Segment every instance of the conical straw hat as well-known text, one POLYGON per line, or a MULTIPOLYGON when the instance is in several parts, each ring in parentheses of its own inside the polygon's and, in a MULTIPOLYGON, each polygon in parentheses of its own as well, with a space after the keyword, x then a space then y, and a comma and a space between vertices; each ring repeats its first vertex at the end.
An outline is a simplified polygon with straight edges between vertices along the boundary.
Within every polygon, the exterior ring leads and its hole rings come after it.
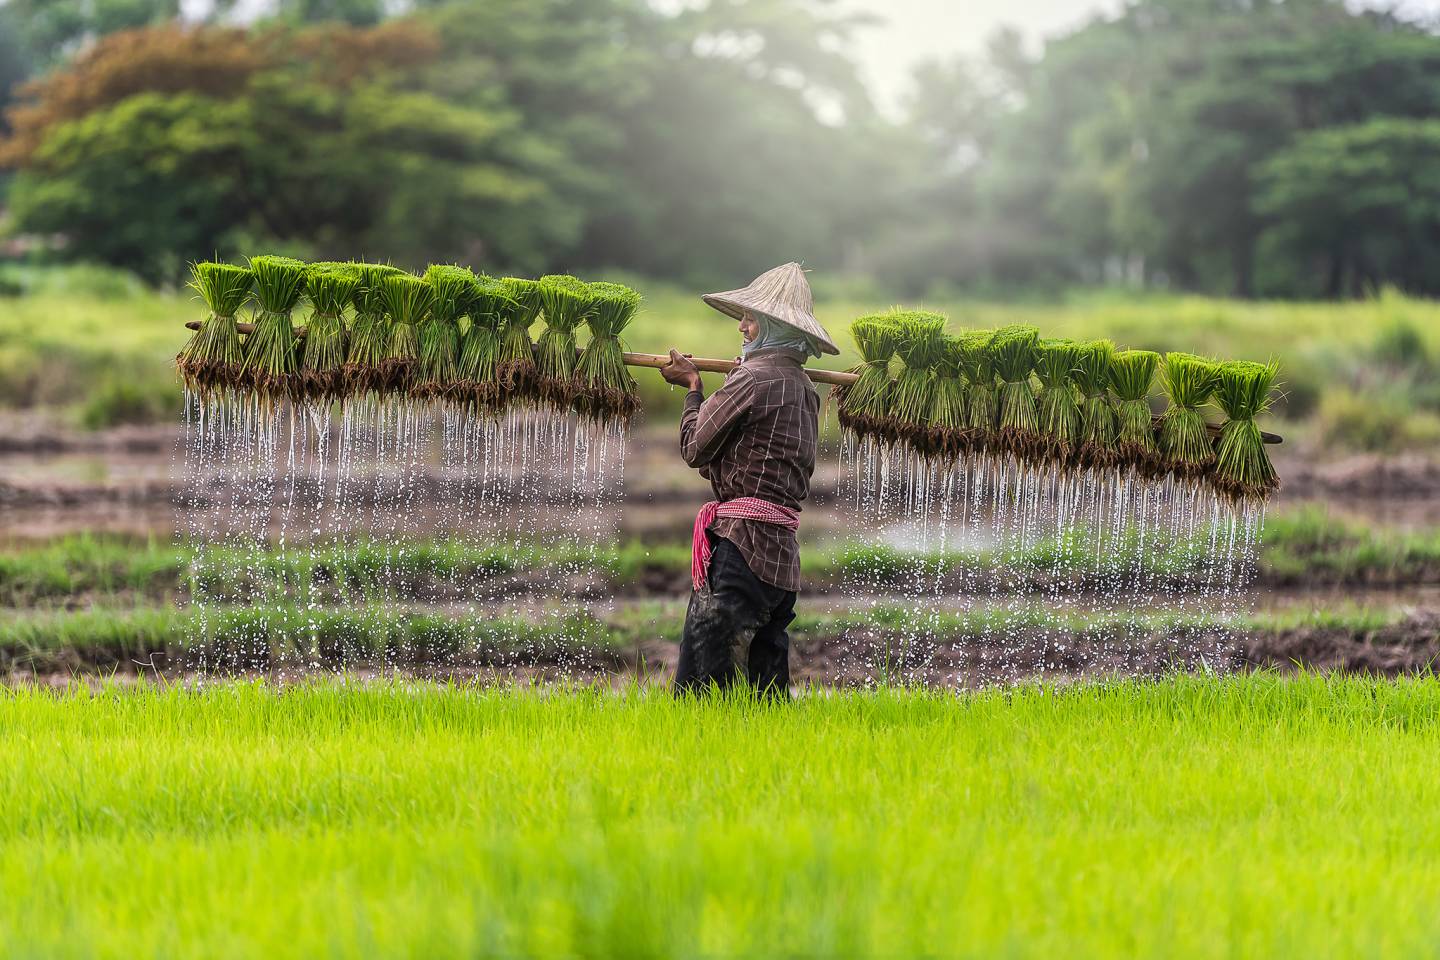
POLYGON ((791 262, 769 270, 741 289, 703 295, 701 300, 738 321, 747 310, 805 333, 816 340, 824 354, 839 354, 839 350, 813 314, 813 299, 810 287, 799 264, 791 262))

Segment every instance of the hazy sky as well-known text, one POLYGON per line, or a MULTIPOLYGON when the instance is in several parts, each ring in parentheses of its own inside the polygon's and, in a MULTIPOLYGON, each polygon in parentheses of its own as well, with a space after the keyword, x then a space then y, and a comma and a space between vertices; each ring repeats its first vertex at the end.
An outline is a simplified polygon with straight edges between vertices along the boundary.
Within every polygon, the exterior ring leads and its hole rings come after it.
MULTIPOLYGON (((1001 26, 1014 26, 1037 48, 1042 38, 1081 24, 1093 14, 1118 10, 1121 0, 846 0, 850 8, 882 16, 887 23, 864 31, 855 50, 882 101, 891 106, 904 89, 907 71, 918 59, 979 51, 988 37, 1001 26)), ((1410 16, 1435 16, 1440 10, 1440 0, 1369 0, 1365 5, 1397 9, 1410 16)))

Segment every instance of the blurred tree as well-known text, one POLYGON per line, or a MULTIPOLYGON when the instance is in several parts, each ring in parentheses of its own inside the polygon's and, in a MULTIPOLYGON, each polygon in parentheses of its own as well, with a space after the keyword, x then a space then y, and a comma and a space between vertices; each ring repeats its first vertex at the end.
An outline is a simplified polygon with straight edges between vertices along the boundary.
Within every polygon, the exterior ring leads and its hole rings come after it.
POLYGON ((433 73, 433 88, 470 102, 511 107, 524 117, 526 127, 568 147, 578 161, 556 185, 585 214, 583 234, 575 248, 557 253, 561 266, 580 268, 615 266, 702 283, 724 283, 790 258, 837 266, 878 200, 882 178, 869 132, 880 125, 852 63, 832 47, 855 23, 794 0, 714 0, 666 17, 641 0, 467 0, 438 5, 432 19, 448 47, 433 73))
POLYGON ((1291 256, 1299 272, 1310 272, 1323 279, 1323 287, 1314 291, 1328 296, 1363 295, 1388 282, 1410 289, 1433 289, 1440 264, 1440 121, 1381 118, 1350 126, 1319 130, 1301 135, 1293 144, 1269 159, 1259 174, 1259 212, 1270 219, 1274 256, 1291 256))
POLYGON ((372 26, 380 23, 387 16, 387 5, 384 0, 280 0, 277 12, 279 19, 303 23, 330 21, 347 23, 358 26, 372 26))
POLYGON ((177 26, 119 31, 103 39, 78 56, 67 69, 57 70, 21 88, 21 102, 9 111, 10 136, 0 143, 0 165, 24 166, 54 128, 142 93, 195 93, 224 99, 242 91, 252 75, 274 64, 274 57, 261 42, 253 41, 244 31, 233 29, 189 29, 177 26))
POLYGON ((246 159, 256 154, 250 104, 242 100, 224 102, 196 93, 163 94, 146 92, 57 126, 30 158, 11 190, 11 216, 24 231, 65 237, 65 256, 126 267, 152 280, 176 280, 185 260, 234 252, 234 232, 249 219, 246 159))
POLYGON ((163 28, 108 36, 68 69, 29 86, 27 103, 13 111, 16 131, 0 145, 0 157, 20 170, 12 191, 11 217, 18 230, 60 237, 64 256, 123 265, 153 280, 174 280, 188 258, 239 253, 241 245, 275 241, 336 257, 358 253, 415 263, 474 251, 499 265, 543 266, 547 252, 575 241, 582 214, 560 203, 546 176, 566 154, 527 131, 512 112, 451 103, 422 88, 415 52, 438 47, 431 30, 410 22, 373 28, 384 39, 341 26, 275 33, 163 28), (477 249, 476 233, 488 240, 477 249))
MULTIPOLYGON (((1279 199, 1262 199, 1259 172, 1311 132, 1384 116, 1426 118, 1440 99, 1440 43, 1430 32, 1381 12, 1353 11, 1333 0, 1137 0, 1112 19, 1100 19, 1050 44, 1038 61, 993 56, 978 69, 999 86, 983 103, 983 114, 960 119, 974 163, 954 189, 958 197, 979 196, 982 211, 970 227, 984 243, 954 243, 956 249, 982 248, 988 258, 978 273, 1001 284, 1148 282, 1216 292, 1282 295, 1337 288, 1315 282, 1313 259, 1279 255, 1296 249, 1277 217, 1279 199)), ((976 67, 919 72, 914 123, 934 129, 935 103, 971 104, 976 67)), ((932 258, 945 275, 964 281, 976 276, 975 266, 932 258)), ((1280 166, 1289 177, 1318 175, 1315 165, 1280 166)), ((1426 280, 1420 290, 1440 289, 1440 281, 1426 280)))
MULTIPOLYGON (((728 284, 784 259, 869 272, 909 294, 944 285, 993 290, 1120 282, 1252 295, 1343 295, 1386 282, 1439 293, 1430 175, 1433 103, 1440 102, 1440 38, 1392 14, 1350 9, 1340 0, 1134 0, 1029 54, 1015 32, 996 35, 981 58, 926 63, 918 70, 905 124, 879 117, 845 49, 862 22, 829 0, 701 0, 660 6, 640 0, 279 0, 267 22, 231 30, 174 23, 178 0, 13 0, 0 6, 0 82, 73 49, 70 62, 24 87, 0 145, 0 165, 19 171, 11 198, 14 228, 53 235, 65 256, 99 257, 166 278, 184 257, 273 241, 334 256, 358 252, 409 262, 455 259, 504 270, 623 268, 701 285, 728 284), (205 104, 227 121, 218 152, 195 139, 210 130, 205 104)), ((186 14, 213 21, 243 9, 229 0, 186 7, 186 14)))
POLYGON ((47 66, 77 50, 85 43, 116 31, 166 22, 179 17, 181 0, 6 0, 0 12, 37 66, 47 66))
POLYGON ((33 67, 17 26, 5 7, 0 7, 0 133, 8 129, 3 118, 3 112, 12 101, 16 87, 29 76, 33 67))

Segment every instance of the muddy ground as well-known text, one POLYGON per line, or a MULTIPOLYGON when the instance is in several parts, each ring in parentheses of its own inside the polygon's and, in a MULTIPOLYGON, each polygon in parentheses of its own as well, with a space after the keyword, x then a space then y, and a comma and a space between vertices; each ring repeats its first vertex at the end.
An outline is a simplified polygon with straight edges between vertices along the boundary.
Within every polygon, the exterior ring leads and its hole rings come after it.
MULTIPOLYGON (((1061 682, 1117 676, 1159 677, 1179 670, 1230 673, 1255 670, 1334 672, 1386 676, 1435 673, 1440 661, 1440 615, 1428 611, 1376 629, 1307 626, 1275 631, 1247 631, 1184 639, 1162 636, 1120 644, 1097 636, 1011 635, 1001 639, 981 635, 916 638, 870 631, 800 633, 792 637, 792 676, 796 691, 811 686, 865 687, 884 682, 962 689, 1036 681, 1061 682)), ((0 652, 8 683, 62 686, 88 678, 132 682, 141 678, 170 682, 231 677, 258 678, 284 683, 331 675, 365 679, 392 676, 485 683, 668 684, 676 664, 677 646, 653 639, 629 648, 598 652, 556 646, 431 662, 386 663, 325 661, 264 663, 254 658, 208 662, 201 671, 194 655, 173 655, 161 650, 141 651, 125 658, 85 655, 73 650, 30 663, 21 651, 0 652)))
MULTIPOLYGON (((1314 582, 1288 582, 1256 595, 1263 607, 1301 606, 1321 610, 1358 601, 1405 608, 1399 623, 1373 631, 1323 625, 1236 634, 1185 645, 1165 637, 1118 647, 1104 639, 1036 637, 1032 641, 954 636, 902 646, 884 632, 796 635, 792 656, 797 684, 865 685, 883 677, 955 688, 1038 678, 1057 679, 1111 675, 1153 675, 1176 669, 1238 670, 1311 668, 1396 675, 1431 670, 1440 652, 1440 601, 1431 590, 1376 597, 1350 588, 1319 593, 1314 582)), ((0 538, 14 543, 87 530, 170 538, 177 529, 178 429, 171 427, 134 427, 96 433, 73 433, 47 421, 11 418, 0 424, 0 538)), ((1285 486, 1274 505, 1279 509, 1314 501, 1347 518, 1405 528, 1440 527, 1440 463, 1420 458, 1357 458, 1315 463, 1288 445, 1275 456, 1285 486)), ((639 431, 628 454, 625 495, 616 530, 621 537, 673 538, 687 530, 695 508, 708 494, 706 484, 680 464, 669 428, 639 431)), ((564 651, 459 663, 405 665, 405 674, 469 679, 627 682, 635 677, 664 680, 673 666, 676 648, 663 641, 645 641, 628 650, 601 654, 564 651)), ((72 654, 31 666, 22 651, 0 652, 11 679, 64 683, 77 674, 154 675, 177 680, 192 675, 194 665, 173 660, 161 649, 117 662, 72 654)), ((839 470, 832 453, 819 467, 804 529, 807 539, 844 534, 851 519, 835 496, 839 470)), ((685 571, 648 570, 614 594, 625 599, 678 596, 686 592, 685 571)), ((235 663, 223 668, 228 674, 295 676, 287 664, 235 663)), ((351 662, 343 667, 361 676, 389 671, 390 666, 351 662)))
MULTIPOLYGON (((0 534, 13 539, 35 539, 84 530, 168 537, 176 531, 180 467, 179 426, 126 427, 96 432, 73 432, 44 417, 0 417, 0 534)), ((1440 526, 1440 461, 1419 457, 1358 456, 1318 462, 1296 446, 1274 447, 1275 463, 1285 484, 1273 502, 1276 510, 1315 501, 1349 517, 1406 528, 1440 526)), ((636 431, 627 456, 625 494, 619 525, 621 535, 643 535, 684 525, 708 491, 707 484, 678 460, 671 428, 651 427, 636 431)), ((821 536, 846 526, 848 519, 844 506, 835 502, 839 471, 834 449, 822 450, 805 519, 807 534, 821 536)), ((439 488, 438 477, 422 480, 422 492, 439 488)))

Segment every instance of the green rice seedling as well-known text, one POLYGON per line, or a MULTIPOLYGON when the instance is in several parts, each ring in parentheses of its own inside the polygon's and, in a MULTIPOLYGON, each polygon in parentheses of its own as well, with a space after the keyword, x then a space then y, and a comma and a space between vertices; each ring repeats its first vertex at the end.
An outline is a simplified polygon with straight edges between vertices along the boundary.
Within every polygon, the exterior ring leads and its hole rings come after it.
POLYGON ((501 395, 497 375, 497 364, 499 344, 499 327, 504 311, 515 308, 502 281, 486 276, 475 277, 470 300, 467 324, 461 338, 457 374, 456 396, 473 412, 492 411, 500 407, 501 395))
POLYGON ((1023 459, 1033 458, 1044 447, 1039 431, 1039 420, 1031 378, 1037 359, 1038 331, 1034 327, 1015 325, 996 330, 988 351, 993 368, 1000 382, 996 441, 997 447, 1023 459))
POLYGON ((358 275, 358 283, 351 295, 354 312, 343 376, 347 393, 361 394, 381 389, 380 371, 384 361, 390 338, 382 281, 385 276, 404 273, 400 269, 389 265, 360 263, 350 265, 358 275))
POLYGON ((419 349, 418 327, 428 316, 435 300, 435 288, 421 278, 404 273, 386 275, 381 281, 382 294, 391 323, 389 330, 390 336, 381 370, 380 381, 382 390, 398 393, 408 393, 414 383, 420 358, 419 349))
POLYGON ((934 394, 931 410, 927 448, 931 453, 942 457, 953 458, 965 448, 969 435, 967 425, 964 384, 961 378, 961 368, 964 349, 960 337, 942 335, 940 354, 934 368, 934 394))
POLYGON ((576 367, 576 376, 581 386, 576 408, 584 415, 595 420, 617 419, 623 423, 631 419, 638 408, 637 386, 623 362, 624 347, 621 335, 637 314, 643 299, 637 291, 619 283, 597 282, 589 285, 594 304, 588 321, 591 337, 579 356, 576 367))
POLYGON ((1181 477, 1194 477, 1205 471, 1214 460, 1214 448, 1201 407, 1210 399, 1217 382, 1217 365, 1212 361, 1186 353, 1173 352, 1166 354, 1162 370, 1162 381, 1170 402, 1160 424, 1160 447, 1167 469, 1181 477))
POLYGON ((307 264, 309 271, 314 272, 330 270, 336 270, 358 276, 360 265, 350 261, 315 261, 307 264))
POLYGON ((1115 355, 1115 346, 1110 340, 1091 340, 1078 345, 1079 351, 1072 379, 1081 396, 1081 442, 1076 457, 1082 465, 1100 468, 1113 465, 1116 461, 1116 442, 1118 434, 1118 421, 1114 405, 1109 395, 1111 371, 1115 355))
POLYGON ((989 351, 994 334, 992 330, 966 331, 959 335, 959 355, 961 372, 965 382, 965 401, 968 441, 972 447, 988 444, 994 435, 998 417, 994 365, 989 351))
POLYGON ((192 277, 189 284, 205 302, 210 315, 184 346, 176 358, 177 368, 187 388, 203 397, 213 390, 226 388, 234 384, 243 364, 243 351, 236 316, 249 294, 254 274, 248 268, 217 262, 200 262, 192 265, 192 277))
POLYGON ((1219 365, 1213 397, 1228 418, 1221 432, 1212 481, 1219 490, 1238 500, 1264 501, 1279 487, 1278 476, 1268 455, 1255 418, 1267 410, 1272 402, 1278 366, 1274 361, 1264 364, 1237 360, 1219 365))
POLYGON ((313 308, 306 327, 306 335, 303 341, 299 377, 301 394, 305 399, 329 402, 342 397, 345 391, 344 367, 347 357, 347 334, 343 321, 344 312, 354 297, 360 281, 359 272, 344 265, 310 265, 307 276, 307 294, 313 308))
POLYGON ((540 399, 557 410, 569 411, 581 385, 576 377, 577 351, 576 329, 584 322, 595 305, 595 298, 589 284, 567 275, 546 275, 539 280, 539 293, 544 315, 545 327, 536 344, 537 392, 540 399))
POLYGON ((895 313, 895 321, 899 331, 896 348, 903 365, 897 377, 892 395, 891 410, 895 437, 909 442, 918 449, 923 449, 934 403, 935 381, 935 366, 941 358, 945 320, 940 314, 922 311, 907 311, 895 313))
POLYGON ((892 312, 859 317, 851 323, 850 331, 862 361, 850 371, 858 375, 857 381, 848 387, 837 388, 833 394, 838 406, 838 414, 841 425, 861 437, 880 434, 888 417, 888 408, 893 382, 890 376, 890 363, 895 354, 900 332, 895 319, 898 313, 892 312))
POLYGON ((249 264, 254 276, 255 296, 258 306, 251 333, 246 339, 242 383, 263 399, 271 402, 286 399, 301 392, 296 374, 298 353, 291 315, 293 309, 305 291, 308 270, 303 262, 288 257, 264 255, 250 258, 249 264))
POLYGON ((424 278, 434 291, 433 305, 419 329, 420 356, 416 379, 411 388, 416 397, 432 399, 448 396, 459 381, 458 369, 460 331, 458 323, 461 317, 469 313, 477 279, 470 269, 451 265, 432 265, 427 270, 424 278))
POLYGON ((1082 420, 1073 378, 1080 355, 1079 345, 1069 339, 1046 339, 1038 341, 1035 368, 1040 387, 1036 402, 1043 452, 1056 461, 1067 462, 1077 449, 1081 438, 1082 420))
POLYGON ((499 331, 499 347, 497 355, 497 379, 507 398, 534 398, 536 394, 537 369, 529 330, 539 315, 542 305, 539 281, 510 277, 503 280, 508 298, 508 305, 502 310, 499 331))
POLYGON ((1116 412, 1117 422, 1116 449, 1117 459, 1148 475, 1154 475, 1161 467, 1149 401, 1150 391, 1161 360, 1159 353, 1145 350, 1124 350, 1116 353, 1111 361, 1109 379, 1110 389, 1118 403, 1116 412))

